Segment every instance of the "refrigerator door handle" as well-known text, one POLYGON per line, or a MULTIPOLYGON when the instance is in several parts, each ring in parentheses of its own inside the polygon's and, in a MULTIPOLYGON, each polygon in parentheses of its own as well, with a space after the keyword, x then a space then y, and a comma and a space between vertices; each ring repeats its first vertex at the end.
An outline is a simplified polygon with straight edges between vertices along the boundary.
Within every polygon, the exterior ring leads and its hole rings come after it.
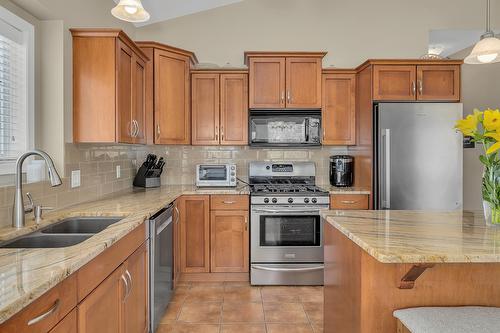
POLYGON ((390 129, 382 129, 382 136, 384 144, 384 164, 383 168, 384 182, 384 195, 382 203, 382 209, 390 209, 391 203, 391 188, 390 190, 391 182, 391 135, 390 129))

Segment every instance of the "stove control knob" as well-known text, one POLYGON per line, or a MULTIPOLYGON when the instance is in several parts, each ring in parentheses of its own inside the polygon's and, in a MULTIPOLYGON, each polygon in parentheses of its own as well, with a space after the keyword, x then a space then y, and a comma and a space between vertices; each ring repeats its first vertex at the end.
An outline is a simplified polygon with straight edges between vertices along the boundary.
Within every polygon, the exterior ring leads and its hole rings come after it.
POLYGON ((316 198, 312 198, 312 203, 317 203, 317 199, 316 198))
POLYGON ((307 203, 305 204, 309 203, 309 198, 304 198, 304 203, 307 203))
POLYGON ((293 203, 293 199, 291 198, 289 198, 288 201, 288 203, 293 203))
POLYGON ((269 203, 269 198, 264 198, 264 203, 267 203, 265 204, 269 203))
POLYGON ((277 203, 277 199, 275 198, 273 198, 272 201, 272 203, 277 203))

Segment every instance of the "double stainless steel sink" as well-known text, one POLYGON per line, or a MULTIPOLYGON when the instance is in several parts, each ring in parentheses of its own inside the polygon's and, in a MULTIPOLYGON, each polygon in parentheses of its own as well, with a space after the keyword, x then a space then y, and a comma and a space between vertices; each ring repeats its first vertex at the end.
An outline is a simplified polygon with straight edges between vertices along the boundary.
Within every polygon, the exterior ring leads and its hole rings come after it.
POLYGON ((78 244, 82 242, 122 219, 122 217, 71 217, 63 220, 53 225, 51 225, 40 230, 0 244, 0 248, 60 248, 67 247, 78 244))

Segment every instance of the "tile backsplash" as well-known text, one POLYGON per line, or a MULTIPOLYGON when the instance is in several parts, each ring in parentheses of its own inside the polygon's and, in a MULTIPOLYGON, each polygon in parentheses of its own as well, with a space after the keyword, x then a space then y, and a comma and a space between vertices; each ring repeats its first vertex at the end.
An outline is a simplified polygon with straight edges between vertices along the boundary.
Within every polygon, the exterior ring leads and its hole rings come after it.
MULTIPOLYGON (((35 203, 60 209, 68 206, 87 201, 96 200, 106 195, 131 188, 137 165, 141 165, 148 153, 153 153, 166 159, 166 164, 162 178, 162 185, 177 184, 195 184, 195 165, 201 163, 236 163, 238 177, 246 180, 248 176, 247 163, 254 160, 270 161, 315 161, 317 169, 317 183, 322 184, 328 183, 328 168, 330 155, 348 153, 347 147, 326 147, 311 149, 257 149, 246 146, 239 147, 211 146, 156 146, 120 145, 69 144, 65 145, 65 172, 62 185, 57 187, 51 187, 48 181, 22 185, 24 192, 31 192, 35 203), (70 176, 73 170, 81 170, 81 186, 77 188, 71 188, 70 176), (116 165, 120 165, 121 177, 116 177, 116 165)), ((0 190, 0 227, 9 227, 11 223, 12 209, 14 193, 14 186, 2 186, 0 190)))

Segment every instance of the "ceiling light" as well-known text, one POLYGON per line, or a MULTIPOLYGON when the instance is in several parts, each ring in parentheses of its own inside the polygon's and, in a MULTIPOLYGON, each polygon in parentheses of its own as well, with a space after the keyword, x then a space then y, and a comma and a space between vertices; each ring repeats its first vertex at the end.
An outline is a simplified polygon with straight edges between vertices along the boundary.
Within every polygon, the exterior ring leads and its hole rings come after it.
POLYGON ((119 19, 130 22, 144 22, 150 20, 150 14, 144 9, 140 0, 120 0, 117 6, 111 10, 112 15, 119 19))
POLYGON ((500 62, 500 40, 496 38, 490 27, 490 0, 487 0, 486 13, 486 32, 482 35, 480 40, 474 47, 471 52, 471 54, 464 59, 464 62, 468 64, 484 64, 500 62))

